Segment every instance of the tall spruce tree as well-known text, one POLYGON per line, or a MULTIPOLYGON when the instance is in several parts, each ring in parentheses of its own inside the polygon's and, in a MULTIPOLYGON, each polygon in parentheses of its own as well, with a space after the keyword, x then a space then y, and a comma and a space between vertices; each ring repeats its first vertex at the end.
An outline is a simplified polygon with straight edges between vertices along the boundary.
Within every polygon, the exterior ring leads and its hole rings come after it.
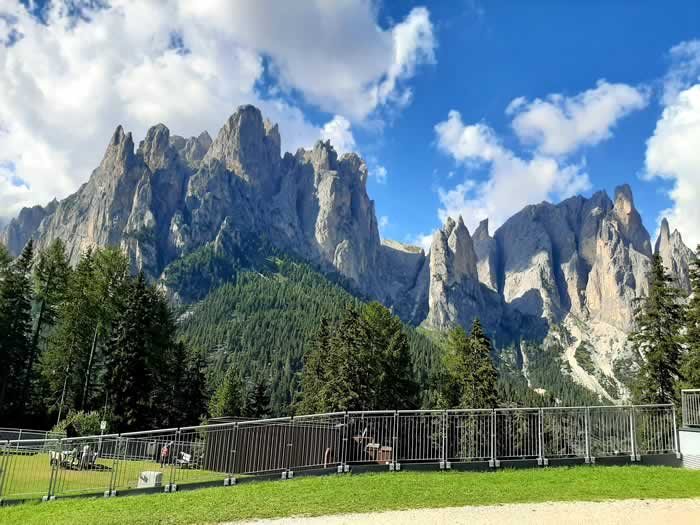
POLYGON ((359 309, 354 306, 348 306, 339 323, 332 327, 323 319, 320 324, 318 332, 306 357, 302 381, 303 399, 298 411, 306 413, 348 410, 390 409, 416 406, 418 389, 413 376, 413 368, 406 334, 400 320, 381 304, 374 302, 359 309))
POLYGON ((247 386, 247 397, 243 415, 247 417, 258 419, 266 417, 270 414, 270 402, 269 387, 265 378, 261 376, 256 379, 249 382, 247 386))
POLYGON ((242 417, 244 410, 244 385, 239 372, 235 366, 230 365, 221 383, 216 390, 209 404, 209 413, 211 417, 242 417))
POLYGON ((31 338, 32 318, 31 314, 32 294, 31 272, 34 256, 33 243, 30 239, 21 255, 3 271, 3 277, 0 283, 0 364, 0 418, 8 426, 22 424, 23 408, 24 404, 21 395, 21 387, 27 359, 31 349, 31 338))
POLYGON ((43 333, 55 324, 59 309, 66 296, 71 270, 64 244, 60 239, 56 239, 45 249, 40 251, 34 269, 34 295, 36 306, 36 314, 30 347, 25 370, 22 397, 27 408, 31 403, 30 387, 35 375, 35 365, 37 357, 40 353, 39 343, 43 333))
POLYGON ((440 380, 441 384, 439 404, 442 408, 494 408, 497 404, 497 385, 498 375, 491 356, 492 348, 491 342, 485 333, 479 320, 475 318, 470 336, 462 327, 455 327, 449 332, 443 374, 440 380))
POLYGON ((680 375, 680 362, 682 351, 682 339, 680 332, 683 321, 683 307, 680 301, 680 292, 672 286, 672 279, 665 271, 661 257, 656 253, 652 260, 649 293, 647 297, 642 300, 641 305, 635 317, 636 329, 630 336, 629 340, 643 359, 643 363, 638 374, 633 390, 636 401, 644 403, 669 403, 678 401, 676 384, 680 375))
POLYGON ((690 277, 692 289, 692 296, 688 305, 686 313, 684 342, 686 346, 686 352, 682 361, 682 366, 681 370, 684 378, 685 385, 690 388, 700 388, 700 245, 697 245, 696 254, 690 269, 690 277))
POLYGON ((166 406, 171 407, 171 413, 166 426, 183 426, 196 424, 207 414, 207 399, 205 370, 206 362, 202 351, 190 351, 183 342, 179 341, 173 345, 168 373, 166 378, 170 384, 170 398, 165 400, 166 406))
POLYGON ((70 276, 63 301, 57 309, 57 320, 55 329, 49 340, 48 348, 42 359, 42 370, 50 392, 49 407, 58 413, 59 419, 71 409, 78 410, 81 404, 85 375, 85 371, 94 339, 95 329, 98 323, 99 299, 94 290, 95 262, 93 251, 89 248, 81 257, 75 269, 70 276))
POLYGON ((414 379, 413 368, 407 336, 402 323, 398 317, 392 315, 389 309, 377 302, 372 302, 362 308, 362 321, 365 325, 371 347, 371 359, 375 372, 373 379, 376 384, 375 390, 376 408, 383 409, 408 409, 416 407, 418 396, 418 385, 414 379))
POLYGON ((124 309, 118 317, 109 342, 106 363, 105 385, 107 389, 108 409, 116 429, 121 430, 163 425, 172 413, 168 405, 173 403, 169 380, 168 358, 174 346, 175 325, 165 299, 159 291, 147 283, 143 274, 139 274, 129 289, 124 309))
POLYGON ((495 408, 497 404, 497 385, 498 375, 492 357, 492 343, 485 333, 479 319, 475 318, 469 340, 470 354, 470 370, 465 369, 465 376, 471 375, 471 380, 465 387, 462 394, 462 407, 467 408, 495 408))

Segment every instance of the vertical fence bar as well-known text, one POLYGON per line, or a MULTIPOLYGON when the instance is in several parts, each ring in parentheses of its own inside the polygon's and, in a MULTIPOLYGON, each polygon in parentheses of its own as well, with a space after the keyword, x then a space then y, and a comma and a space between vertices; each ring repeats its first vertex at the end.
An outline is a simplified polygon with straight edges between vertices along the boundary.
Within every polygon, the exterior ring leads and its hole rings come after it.
POLYGON ((635 420, 634 416, 635 414, 635 410, 632 406, 629 411, 629 421, 631 461, 637 461, 636 446, 636 435, 635 420))
POLYGON ((544 450, 544 420, 543 411, 541 408, 538 412, 538 465, 541 466, 545 465, 544 450))
POLYGON ((676 409, 674 405, 672 408, 672 416, 673 436, 674 450, 678 459, 681 459, 682 455, 679 446, 679 438, 677 424, 676 413, 676 409))
POLYGON ((591 441, 590 408, 586 407, 584 414, 585 440, 585 463, 590 464, 594 462, 591 452, 591 441))
POLYGON ((0 507, 2 504, 4 483, 7 469, 6 466, 7 459, 9 456, 7 443, 0 443, 0 507))
POLYGON ((447 456, 447 443, 449 428, 449 422, 447 412, 443 410, 441 420, 442 418, 442 434, 441 457, 441 461, 440 465, 441 469, 448 469, 451 467, 448 461, 447 456))
POLYGON ((491 453, 490 468, 497 468, 499 465, 499 461, 497 457, 497 419, 495 408, 491 415, 491 453))
POLYGON ((345 412, 343 417, 342 436, 341 468, 339 470, 340 473, 349 472, 349 467, 347 461, 348 446, 349 432, 349 417, 347 412, 345 412))
POLYGON ((393 421, 392 451, 392 462, 389 469, 395 471, 400 470, 401 467, 399 462, 397 461, 399 457, 398 444, 398 427, 399 415, 397 411, 395 411, 393 421))

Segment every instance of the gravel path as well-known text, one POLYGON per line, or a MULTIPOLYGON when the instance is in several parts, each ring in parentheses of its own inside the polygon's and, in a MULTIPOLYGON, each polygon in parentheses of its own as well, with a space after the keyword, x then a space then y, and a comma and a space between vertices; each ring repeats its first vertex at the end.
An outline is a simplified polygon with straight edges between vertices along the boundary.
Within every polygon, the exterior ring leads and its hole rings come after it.
MULTIPOLYGON (((679 525, 700 525, 700 499, 687 499, 685 500, 627 500, 595 503, 589 502, 522 504, 512 504, 493 506, 426 509, 360 514, 351 514, 310 518, 292 518, 246 522, 250 525, 339 525, 344 524, 413 525, 422 524, 451 525, 555 525, 574 524, 597 525, 662 525, 666 524, 679 525)), ((235 525, 243 525, 239 522, 235 525)))

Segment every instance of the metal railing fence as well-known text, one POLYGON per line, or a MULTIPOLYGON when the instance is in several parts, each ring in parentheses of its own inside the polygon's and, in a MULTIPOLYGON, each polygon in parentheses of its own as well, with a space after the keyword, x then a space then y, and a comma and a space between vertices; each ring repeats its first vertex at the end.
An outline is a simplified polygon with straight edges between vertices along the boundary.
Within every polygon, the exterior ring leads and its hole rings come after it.
POLYGON ((66 437, 65 433, 59 432, 55 432, 48 430, 39 430, 19 428, 10 428, 0 427, 0 442, 11 440, 27 440, 50 439, 58 439, 66 437))
POLYGON ((538 465, 547 465, 551 460, 575 458, 593 464, 596 458, 624 457, 636 462, 645 454, 679 454, 675 412, 673 405, 532 408, 506 408, 478 410, 439 410, 343 412, 216 424, 75 438, 0 441, 0 502, 33 499, 49 499, 81 495, 106 495, 157 490, 171 492, 185 485, 210 484, 232 485, 240 478, 264 475, 287 479, 304 470, 326 470, 341 473, 360 465, 373 465, 395 470, 410 464, 432 464, 441 469, 451 469, 455 464, 481 463, 497 468, 503 461, 530 461, 538 465))
POLYGON ((682 423, 684 427, 700 427, 700 389, 687 389, 681 391, 682 405, 682 423))

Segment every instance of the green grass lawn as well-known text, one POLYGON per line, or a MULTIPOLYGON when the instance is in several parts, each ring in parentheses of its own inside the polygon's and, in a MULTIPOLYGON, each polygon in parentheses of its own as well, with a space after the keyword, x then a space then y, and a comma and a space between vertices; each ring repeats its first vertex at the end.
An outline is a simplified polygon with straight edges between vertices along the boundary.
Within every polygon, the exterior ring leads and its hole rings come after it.
MULTIPOLYGON (((136 488, 140 473, 144 471, 154 471, 163 472, 163 482, 169 484, 172 468, 162 469, 159 463, 154 461, 119 461, 115 472, 114 461, 110 459, 98 459, 96 468, 83 470, 61 468, 56 478, 56 496, 98 493, 106 491, 113 479, 116 490, 121 491, 136 488)), ((50 466, 48 453, 38 453, 31 455, 13 455, 0 459, 0 468, 5 468, 6 473, 2 490, 2 498, 7 500, 18 499, 40 498, 47 494, 52 471, 50 466)), ((227 476, 222 473, 199 470, 182 469, 178 468, 174 470, 174 482, 180 485, 184 484, 222 479, 227 476)))
POLYGON ((700 472, 666 467, 625 466, 621 467, 581 467, 511 470, 492 472, 408 472, 300 478, 295 480, 253 483, 232 487, 211 488, 175 493, 105 499, 81 499, 19 505, 0 509, 0 522, 5 525, 20 524, 86 525, 93 524, 193 524, 300 515, 313 516, 329 514, 417 508, 551 501, 594 501, 616 499, 689 498, 700 497, 700 472))

